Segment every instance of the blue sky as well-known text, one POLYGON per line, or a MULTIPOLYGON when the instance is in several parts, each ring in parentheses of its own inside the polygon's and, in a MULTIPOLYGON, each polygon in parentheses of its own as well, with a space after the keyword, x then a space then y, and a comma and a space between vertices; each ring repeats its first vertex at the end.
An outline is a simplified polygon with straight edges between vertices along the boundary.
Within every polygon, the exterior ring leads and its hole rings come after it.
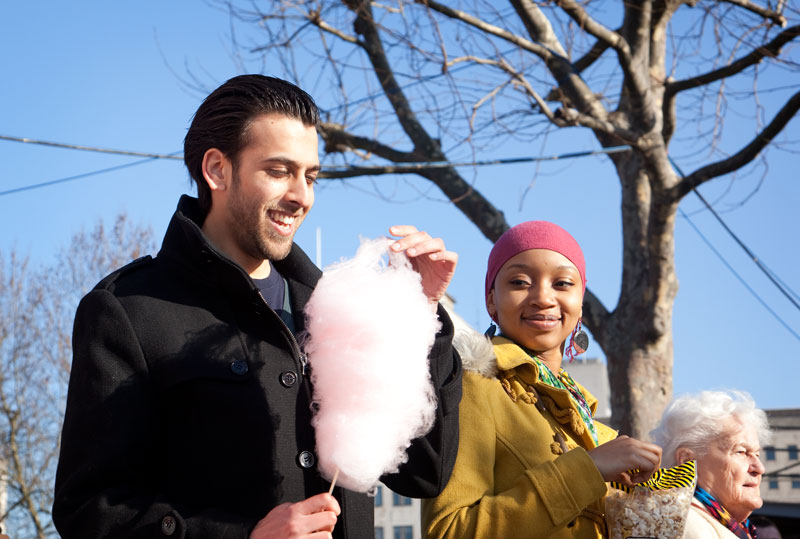
MULTIPOLYGON (((257 60, 237 58, 230 44, 230 25, 227 15, 199 1, 82 2, 65 3, 19 2, 4 6, 5 26, 0 38, 4 84, 0 85, 0 134, 93 146, 159 153, 179 152, 190 117, 205 94, 181 83, 190 70, 209 91, 231 76, 247 71, 271 72, 257 60)), ((675 357, 675 393, 711 388, 736 388, 750 391, 763 408, 798 407, 798 339, 774 320, 707 247, 685 220, 679 217, 676 228, 676 262, 680 286, 674 313, 675 357)), ((443 239, 462 257, 450 291, 463 318, 481 330, 489 323, 483 307, 482 281, 490 243, 428 183, 417 179, 365 178, 319 184, 315 206, 296 239, 314 258, 317 229, 321 232, 323 266, 354 253, 360 236, 384 235, 391 224, 412 223, 443 239)), ((182 162, 161 160, 61 184, 0 197, 0 250, 16 249, 38 261, 53 262, 54 253, 78 230, 125 211, 134 221, 150 225, 160 239, 180 194, 193 192, 182 162)), ((480 168, 474 182, 513 224, 530 219, 553 219, 571 232, 585 249, 589 287, 612 309, 621 284, 619 184, 607 158, 591 158, 540 164, 534 185, 521 204, 519 200, 538 170, 534 164, 480 168)), ((800 290, 797 213, 800 191, 793 154, 772 151, 765 180, 746 203, 723 214, 730 227, 794 290, 800 290)), ((0 191, 129 163, 135 159, 0 141, 0 191)), ((728 261, 795 332, 800 332, 800 313, 773 287, 735 243, 691 195, 680 206, 728 261)), ((700 189, 712 202, 729 189, 726 200, 740 200, 756 187, 761 176, 741 176, 734 182, 725 177, 700 189)), ((535 152, 547 155, 598 148, 594 142, 568 131, 550 136, 535 152)), ((796 141, 800 135, 800 120, 794 119, 783 138, 796 141)), ((532 149, 508 147, 506 156, 527 156, 532 149)), ((308 88, 322 103, 325 88, 308 88)))

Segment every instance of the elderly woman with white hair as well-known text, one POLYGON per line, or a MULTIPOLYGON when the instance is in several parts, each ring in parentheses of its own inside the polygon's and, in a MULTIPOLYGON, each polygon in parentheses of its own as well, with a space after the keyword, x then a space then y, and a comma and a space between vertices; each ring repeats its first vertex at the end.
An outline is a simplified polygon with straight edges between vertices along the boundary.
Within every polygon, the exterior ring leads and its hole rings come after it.
POLYGON ((748 521, 752 511, 762 506, 760 494, 760 482, 765 469, 759 457, 761 446, 769 441, 771 436, 765 412, 756 408, 753 400, 747 393, 736 391, 703 391, 698 394, 678 396, 666 409, 659 425, 651 433, 654 442, 663 447, 663 462, 665 466, 673 466, 693 459, 697 461, 698 482, 683 539, 733 538, 756 539, 755 527, 748 521))

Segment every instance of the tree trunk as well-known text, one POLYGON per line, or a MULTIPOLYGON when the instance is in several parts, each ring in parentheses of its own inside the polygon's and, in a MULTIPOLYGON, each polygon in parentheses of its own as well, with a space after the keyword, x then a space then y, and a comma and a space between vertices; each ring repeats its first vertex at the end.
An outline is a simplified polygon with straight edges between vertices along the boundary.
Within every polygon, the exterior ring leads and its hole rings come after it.
POLYGON ((615 320, 606 342, 603 347, 607 355, 611 395, 612 423, 620 432, 641 439, 648 439, 648 433, 658 422, 662 412, 672 395, 672 360, 673 346, 672 337, 669 332, 652 343, 646 335, 648 330, 642 322, 641 313, 645 312, 646 306, 631 307, 627 309, 629 314, 615 320), (649 342, 643 346, 636 343, 649 342))
POLYGON ((647 440, 649 432, 657 423, 672 394, 672 369, 673 359, 672 314, 678 286, 674 263, 674 225, 677 206, 666 199, 662 186, 670 186, 674 178, 663 166, 667 151, 662 147, 649 152, 631 152, 617 156, 615 163, 622 187, 623 241, 623 267, 622 286, 619 301, 597 338, 607 357, 611 393, 612 423, 622 433, 647 440))

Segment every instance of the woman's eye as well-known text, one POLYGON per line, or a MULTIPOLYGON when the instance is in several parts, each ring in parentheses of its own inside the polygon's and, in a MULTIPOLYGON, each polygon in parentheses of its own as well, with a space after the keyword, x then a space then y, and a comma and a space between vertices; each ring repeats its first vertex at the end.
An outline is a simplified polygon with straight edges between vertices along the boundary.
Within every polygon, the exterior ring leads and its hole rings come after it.
POLYGON ((572 287, 574 283, 570 281, 560 280, 555 283, 555 287, 562 288, 567 288, 572 287))
POLYGON ((510 282, 511 285, 516 286, 525 286, 529 283, 528 282, 522 279, 512 279, 510 282))

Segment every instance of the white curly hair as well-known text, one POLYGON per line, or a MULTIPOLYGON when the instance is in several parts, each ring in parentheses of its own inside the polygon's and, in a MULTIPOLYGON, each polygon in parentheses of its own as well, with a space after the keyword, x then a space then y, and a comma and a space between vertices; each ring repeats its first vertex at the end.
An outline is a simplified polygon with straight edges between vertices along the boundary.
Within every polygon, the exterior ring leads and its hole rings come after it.
POLYGON ((677 397, 667 406, 657 427, 649 434, 654 443, 661 446, 663 451, 663 466, 670 467, 676 465, 675 454, 679 448, 688 448, 698 456, 704 456, 710 443, 725 435, 725 419, 734 415, 745 427, 753 427, 762 446, 770 442, 772 437, 766 414, 763 410, 756 408, 754 400, 747 392, 735 390, 703 391, 696 394, 688 394, 677 397))

